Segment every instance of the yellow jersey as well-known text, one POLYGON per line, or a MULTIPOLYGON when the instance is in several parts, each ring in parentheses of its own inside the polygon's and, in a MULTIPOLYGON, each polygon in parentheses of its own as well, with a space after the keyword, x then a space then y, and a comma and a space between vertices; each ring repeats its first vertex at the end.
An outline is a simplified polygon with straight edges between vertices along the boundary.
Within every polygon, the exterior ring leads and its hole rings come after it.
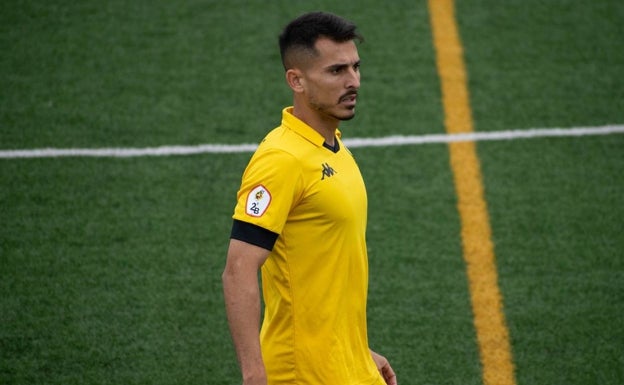
POLYGON ((303 385, 375 385, 384 383, 372 359, 368 346, 366 312, 368 280, 368 261, 365 235, 367 222, 367 199, 365 185, 358 167, 352 155, 343 144, 338 131, 334 150, 328 148, 320 134, 293 115, 290 107, 283 110, 281 125, 266 136, 252 157, 244 173, 233 218, 265 229, 278 235, 269 257, 262 267, 262 286, 265 309, 260 336, 263 356, 270 385, 292 384, 303 385))

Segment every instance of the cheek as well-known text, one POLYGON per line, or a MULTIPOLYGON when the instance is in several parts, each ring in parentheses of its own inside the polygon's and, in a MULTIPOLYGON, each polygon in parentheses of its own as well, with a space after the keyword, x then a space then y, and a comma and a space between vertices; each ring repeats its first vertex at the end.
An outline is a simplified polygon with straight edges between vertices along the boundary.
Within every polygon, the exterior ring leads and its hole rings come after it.
POLYGON ((305 91, 309 100, 316 104, 320 104, 328 106, 336 104, 338 100, 344 91, 341 87, 341 82, 335 77, 328 75, 319 75, 315 74, 307 77, 305 83, 305 91))
POLYGON ((328 98, 332 98, 337 96, 341 93, 341 89, 335 80, 323 79, 315 83, 314 88, 315 94, 320 97, 328 98))

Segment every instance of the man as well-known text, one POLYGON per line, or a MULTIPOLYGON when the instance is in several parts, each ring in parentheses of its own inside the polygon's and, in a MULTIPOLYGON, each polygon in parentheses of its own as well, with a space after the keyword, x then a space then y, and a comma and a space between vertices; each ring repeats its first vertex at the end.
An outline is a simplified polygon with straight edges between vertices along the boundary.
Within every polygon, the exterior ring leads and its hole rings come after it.
POLYGON ((226 265, 222 276, 227 317, 245 385, 267 384, 328 385, 397 385, 396 377, 387 360, 368 348, 366 316, 368 265, 365 238, 367 215, 367 199, 364 183, 355 161, 340 139, 339 122, 354 118, 357 95, 360 85, 360 60, 355 42, 362 39, 353 24, 335 15, 317 12, 302 15, 286 26, 279 39, 286 80, 293 93, 293 106, 282 110, 282 123, 265 137, 244 172, 236 206, 226 265), (259 330, 261 307, 257 272, 261 269, 265 309, 261 331, 259 330))

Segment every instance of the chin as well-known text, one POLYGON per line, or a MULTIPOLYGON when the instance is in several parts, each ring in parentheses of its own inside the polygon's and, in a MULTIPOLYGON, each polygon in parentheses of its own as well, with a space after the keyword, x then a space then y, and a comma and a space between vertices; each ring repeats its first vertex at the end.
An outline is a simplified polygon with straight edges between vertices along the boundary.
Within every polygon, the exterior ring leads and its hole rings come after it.
POLYGON ((353 119, 355 116, 355 111, 356 110, 352 109, 340 114, 335 117, 342 121, 347 121, 353 119))

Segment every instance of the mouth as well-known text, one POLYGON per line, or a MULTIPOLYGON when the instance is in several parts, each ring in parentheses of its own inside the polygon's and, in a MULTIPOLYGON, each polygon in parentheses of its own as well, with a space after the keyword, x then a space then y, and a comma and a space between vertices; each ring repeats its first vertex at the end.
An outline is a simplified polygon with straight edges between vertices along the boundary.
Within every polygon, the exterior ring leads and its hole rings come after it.
POLYGON ((350 92, 340 97, 339 102, 339 103, 349 105, 355 105, 356 103, 357 96, 357 92, 350 92))

